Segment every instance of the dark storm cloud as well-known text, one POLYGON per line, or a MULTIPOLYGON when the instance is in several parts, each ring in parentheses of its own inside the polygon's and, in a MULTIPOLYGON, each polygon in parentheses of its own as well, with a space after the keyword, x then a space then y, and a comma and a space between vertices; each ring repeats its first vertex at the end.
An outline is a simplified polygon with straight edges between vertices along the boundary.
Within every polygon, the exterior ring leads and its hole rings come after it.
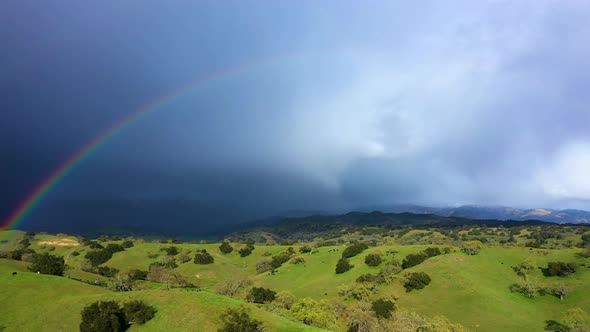
POLYGON ((266 3, 110 2, 93 5, 35 5, 25 2, 3 2, 0 9, 4 53, 2 59, 2 141, 4 197, 6 212, 40 179, 80 147, 134 109, 198 77, 245 63, 261 63, 243 72, 232 74, 194 89, 124 130, 89 157, 56 188, 52 198, 180 198, 198 201, 223 209, 241 209, 255 215, 293 209, 329 209, 388 203, 453 204, 490 204, 588 207, 590 186, 585 175, 590 166, 590 114, 586 90, 590 83, 589 6, 583 1, 552 2, 548 1, 426 2, 413 5, 376 2, 363 6, 356 2, 304 2, 293 5, 266 3))

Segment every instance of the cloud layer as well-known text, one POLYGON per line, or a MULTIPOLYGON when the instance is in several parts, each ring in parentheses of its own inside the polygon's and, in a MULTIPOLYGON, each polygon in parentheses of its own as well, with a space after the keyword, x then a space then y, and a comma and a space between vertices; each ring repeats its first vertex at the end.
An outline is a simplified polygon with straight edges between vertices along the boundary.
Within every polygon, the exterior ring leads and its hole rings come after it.
POLYGON ((3 122, 1 147, 10 160, 5 175, 12 185, 1 194, 8 199, 6 211, 40 179, 84 143, 141 104, 192 79, 232 65, 270 59, 249 70, 201 86, 122 132, 74 171, 52 195, 56 197, 188 198, 229 209, 240 208, 270 214, 281 210, 350 208, 374 204, 416 203, 433 205, 470 204, 590 208, 590 184, 586 173, 590 166, 590 70, 586 60, 590 58, 590 7, 585 1, 460 1, 411 4, 339 2, 303 2, 295 6, 271 2, 257 5, 204 3, 166 7, 157 2, 121 3, 113 1, 74 12, 65 7, 35 8, 18 3, 0 5, 2 34, 11 50, 1 63, 12 83, 5 82, 10 95, 5 101, 9 121, 3 122), (29 15, 37 25, 8 18, 29 15), (23 38, 10 38, 8 31, 23 38), (38 33, 46 25, 46 35, 38 33))

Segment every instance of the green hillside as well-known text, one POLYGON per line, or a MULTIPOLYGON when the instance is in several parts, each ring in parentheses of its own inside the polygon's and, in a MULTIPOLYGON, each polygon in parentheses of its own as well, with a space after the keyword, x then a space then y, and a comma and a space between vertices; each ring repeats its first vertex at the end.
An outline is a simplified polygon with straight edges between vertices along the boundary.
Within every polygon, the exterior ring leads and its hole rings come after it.
MULTIPOLYGON (((460 251, 460 244, 435 231, 405 231, 396 235, 378 236, 379 242, 349 260, 355 266, 348 272, 336 275, 335 267, 343 251, 353 238, 365 241, 376 237, 349 233, 341 238, 338 245, 316 247, 317 241, 288 245, 256 245, 251 255, 242 258, 237 251, 247 245, 233 242, 233 252, 224 254, 219 251, 219 243, 207 244, 146 242, 135 238, 133 246, 113 255, 103 266, 119 269, 121 275, 132 269, 148 271, 151 263, 160 262, 168 255, 161 249, 173 246, 189 255, 190 261, 181 264, 176 254, 177 267, 173 269, 197 288, 167 288, 164 284, 146 281, 138 283, 137 289, 129 292, 117 292, 91 284, 112 279, 89 271, 85 253, 94 250, 81 244, 74 246, 51 245, 67 239, 78 241, 76 237, 41 234, 35 236, 28 248, 40 253, 45 252, 64 257, 67 268, 63 277, 28 272, 29 263, 10 259, 0 259, 0 321, 7 331, 41 331, 76 330, 80 322, 80 312, 85 305, 100 300, 117 300, 122 302, 133 299, 143 300, 158 309, 155 318, 143 325, 132 326, 130 331, 215 331, 221 322, 221 316, 227 308, 247 307, 268 331, 293 331, 318 330, 318 326, 344 331, 350 323, 346 315, 363 302, 381 298, 394 300, 399 312, 414 312, 427 321, 441 315, 471 331, 543 331, 546 320, 562 321, 568 309, 580 308, 590 313, 590 299, 586 295, 590 285, 590 259, 579 254, 585 249, 564 246, 558 249, 531 248, 521 245, 533 230, 521 229, 514 245, 486 244, 477 255, 468 255, 460 251), (309 321, 276 303, 256 304, 247 301, 247 292, 255 286, 268 288, 278 293, 288 292, 301 302, 308 298, 331 308, 326 323, 309 321), (359 276, 368 274, 377 275, 385 265, 400 262, 409 254, 417 254, 430 247, 447 248, 449 253, 429 258, 420 264, 403 270, 392 276, 387 283, 367 284, 355 282, 359 276), (511 267, 527 261, 535 268, 525 277, 540 289, 562 284, 569 290, 563 301, 555 296, 537 294, 532 298, 510 290, 510 285, 524 281, 511 267), (546 277, 539 268, 556 261, 575 262, 579 267, 574 274, 566 277, 546 277), (286 263, 271 272, 257 273, 257 263, 285 252, 291 246, 295 252, 286 263), (406 292, 403 285, 406 273, 424 272, 430 276, 432 282, 423 289, 406 292), (197 249, 205 249, 214 257, 214 263, 205 265, 194 264, 193 258, 197 249), (446 240, 446 244, 403 244, 416 237, 446 240), (229 295, 223 292, 224 286, 237 280, 248 280, 247 284, 229 295), (364 261, 366 254, 377 253, 385 260, 378 266, 367 266, 364 261), (363 300, 349 295, 360 291, 368 292, 363 300), (315 247, 312 252, 300 253, 298 249, 304 246, 315 247), (292 264, 298 258, 302 258, 304 262, 292 264)), ((13 232, 2 237, 12 239, 1 244, 0 251, 7 252, 16 247, 25 233, 13 232)), ((560 241, 579 241, 582 231, 566 230, 560 241)), ((100 242, 104 246, 110 243, 121 244, 122 240, 100 242)), ((553 247, 559 242, 546 242, 553 247)))

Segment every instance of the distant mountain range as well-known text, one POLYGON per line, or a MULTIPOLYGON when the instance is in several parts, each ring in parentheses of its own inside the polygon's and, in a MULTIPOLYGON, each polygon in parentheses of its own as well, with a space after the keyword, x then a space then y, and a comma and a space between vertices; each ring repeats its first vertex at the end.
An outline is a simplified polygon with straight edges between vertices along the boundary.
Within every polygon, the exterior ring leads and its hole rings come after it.
POLYGON ((406 212, 418 214, 433 214, 446 217, 460 217, 474 219, 487 219, 510 220, 537 220, 557 223, 586 224, 590 224, 590 211, 570 209, 559 210, 538 208, 540 209, 526 209, 498 206, 487 206, 469 205, 454 207, 428 207, 416 205, 394 205, 392 206, 378 206, 361 209, 365 211, 371 211, 376 210, 386 212, 399 213, 406 212))

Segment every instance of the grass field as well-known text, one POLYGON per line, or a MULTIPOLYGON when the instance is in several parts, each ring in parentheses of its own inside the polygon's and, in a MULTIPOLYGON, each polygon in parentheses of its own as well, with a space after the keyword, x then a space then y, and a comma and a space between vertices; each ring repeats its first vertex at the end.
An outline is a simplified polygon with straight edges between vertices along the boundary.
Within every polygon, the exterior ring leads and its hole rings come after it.
MULTIPOLYGON (((245 306, 271 331, 305 331, 313 328, 244 301, 214 294, 217 285, 226 280, 247 276, 256 285, 270 288, 278 292, 289 291, 299 298, 308 297, 318 300, 343 300, 337 293, 340 287, 354 284, 357 277, 367 273, 377 273, 381 267, 370 267, 363 263, 366 254, 374 252, 382 253, 384 258, 402 260, 408 253, 416 253, 429 246, 419 245, 392 245, 372 247, 350 260, 355 267, 344 274, 335 274, 334 269, 344 246, 322 247, 314 254, 296 254, 306 260, 303 264, 286 263, 278 269, 276 274, 256 273, 256 262, 284 251, 288 246, 257 246, 252 255, 243 258, 236 252, 242 245, 234 243, 234 253, 222 254, 218 248, 219 244, 169 244, 136 242, 135 246, 114 254, 104 265, 126 271, 133 268, 145 270, 159 258, 148 258, 148 254, 164 254, 159 248, 173 245, 194 255, 196 248, 207 249, 214 257, 215 263, 207 265, 198 265, 190 261, 176 268, 191 282, 201 287, 201 291, 153 289, 122 293, 117 293, 62 277, 48 276, 27 272, 26 263, 0 259, 0 325, 11 331, 33 331, 76 330, 79 323, 81 309, 87 304, 97 300, 114 299, 120 300, 143 299, 157 308, 159 314, 143 326, 134 326, 130 330, 163 331, 214 331, 219 322, 219 317, 226 308, 245 306), (384 254, 391 249, 399 251, 393 256, 384 254)), ((538 268, 528 277, 544 287, 564 281, 571 290, 563 301, 549 295, 530 298, 509 291, 509 286, 522 280, 510 267, 526 260, 539 268, 551 261, 559 261, 583 263, 590 260, 576 255, 581 249, 540 250, 518 247, 486 246, 478 255, 470 256, 461 253, 456 247, 452 253, 431 258, 421 264, 399 273, 400 279, 405 272, 425 272, 431 276, 433 282, 424 289, 407 293, 400 282, 378 286, 377 296, 392 296, 397 298, 397 307, 427 316, 444 315, 454 322, 460 323, 469 331, 542 331, 548 319, 560 320, 568 309, 578 307, 590 312, 590 269, 580 267, 574 275, 564 278, 543 276, 538 268)), ((47 251, 64 256, 67 264, 73 267, 66 275, 91 281, 98 276, 78 269, 88 248, 80 247, 58 247, 52 249, 33 243, 31 247, 39 252, 47 251), (80 251, 79 257, 71 254, 75 251, 80 251)), ((50 240, 53 236, 45 235, 36 237, 35 242, 50 240)), ((14 245, 13 240, 2 246, 14 245)))

